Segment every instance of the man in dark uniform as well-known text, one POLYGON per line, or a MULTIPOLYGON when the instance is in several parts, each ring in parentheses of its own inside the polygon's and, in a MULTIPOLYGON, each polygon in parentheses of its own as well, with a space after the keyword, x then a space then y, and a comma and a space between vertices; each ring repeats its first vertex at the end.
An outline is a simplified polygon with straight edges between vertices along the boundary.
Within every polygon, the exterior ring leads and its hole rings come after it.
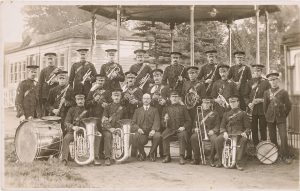
POLYGON ((136 61, 137 63, 132 65, 130 68, 130 71, 135 72, 137 75, 135 84, 137 88, 138 87, 139 87, 145 92, 148 90, 149 86, 150 83, 154 83, 153 82, 151 78, 151 73, 152 69, 151 68, 148 64, 144 62, 144 55, 146 52, 146 51, 142 49, 137 49, 139 50, 135 50, 134 53, 136 56, 136 61), (144 87, 141 87, 142 86, 144 87))
POLYGON ((180 104, 179 102, 180 100, 179 95, 177 91, 172 91, 170 95, 170 97, 171 105, 164 108, 161 123, 167 128, 163 131, 162 136, 164 153, 165 157, 163 161, 161 162, 166 163, 171 162, 170 149, 170 144, 171 138, 173 135, 177 135, 179 142, 180 162, 178 162, 182 165, 185 164, 184 156, 185 154, 186 146, 188 137, 187 136, 187 132, 189 129, 191 125, 191 119, 187 110, 185 106, 180 104))
POLYGON ((291 110, 291 104, 288 93, 287 91, 279 87, 279 72, 273 71, 267 75, 267 77, 270 83, 271 87, 270 89, 264 92, 264 99, 263 106, 266 119, 268 126, 269 134, 271 142, 272 142, 278 146, 277 140, 276 127, 277 127, 281 141, 280 152, 282 158, 285 163, 290 164, 292 160, 289 158, 289 154, 287 140, 287 129, 286 120, 291 110))
POLYGON ((204 82, 205 84, 206 91, 207 95, 210 95, 212 88, 212 86, 215 81, 220 79, 220 76, 218 70, 218 66, 216 58, 217 58, 217 51, 215 50, 209 50, 205 52, 206 54, 208 63, 202 66, 199 73, 198 78, 200 80, 204 82))
POLYGON ((117 122, 120 120, 125 118, 125 112, 124 107, 121 105, 122 91, 121 89, 116 89, 112 90, 112 98, 113 102, 104 109, 102 120, 102 133, 104 141, 105 164, 107 166, 111 165, 112 141, 112 133, 114 132, 115 128, 118 128, 117 122))
POLYGON ((191 137, 191 142, 194 154, 194 159, 191 163, 191 164, 198 165, 200 162, 200 156, 199 137, 200 139, 199 131, 201 131, 202 136, 202 140, 205 140, 205 136, 204 133, 206 132, 211 144, 210 159, 210 164, 213 168, 215 166, 214 162, 214 158, 216 153, 216 144, 215 144, 218 133, 219 135, 220 122, 220 118, 218 115, 218 113, 212 110, 212 104, 213 100, 208 97, 206 97, 202 99, 202 103, 201 110, 200 108, 198 112, 198 116, 196 112, 195 118, 193 122, 193 133, 191 137), (201 125, 199 130, 199 126, 196 126, 196 122, 199 123, 200 121, 201 125), (205 126, 205 131, 204 128, 204 124, 205 126))
MULTIPOLYGON (((78 94, 74 96, 76 101, 77 106, 73 107, 70 108, 65 119, 65 124, 67 132, 63 140, 62 147, 62 163, 67 166, 68 160, 69 149, 69 145, 73 140, 74 142, 74 131, 80 130, 79 129, 79 127, 81 119, 89 117, 87 111, 84 106, 85 102, 85 96, 82 94, 78 94)), ((94 157, 95 157, 94 161, 94 165, 100 165, 101 161, 98 160, 99 156, 99 150, 101 139, 101 137, 97 136, 95 136, 94 145, 94 157)))
POLYGON ((85 95, 86 98, 92 86, 92 84, 95 80, 95 76, 97 73, 94 64, 91 63, 86 60, 88 49, 79 49, 77 50, 80 54, 80 62, 77 62, 72 65, 70 75, 69 82, 72 87, 73 87, 75 94, 81 93, 85 95))
POLYGON ((238 94, 238 91, 234 82, 228 80, 228 71, 230 67, 229 66, 225 64, 221 64, 219 67, 219 73, 221 77, 221 79, 214 82, 212 90, 211 96, 214 100, 215 101, 214 106, 214 110, 218 112, 219 113, 219 117, 222 118, 225 111, 228 111, 230 106, 228 102, 228 98, 233 95, 238 94))
POLYGON ((37 81, 35 81, 35 79, 37 75, 37 69, 40 67, 36 65, 30 65, 28 66, 27 67, 27 79, 22 81, 18 86, 17 91, 15 102, 15 106, 17 111, 17 117, 20 118, 20 122, 24 121, 26 119, 30 119, 38 117, 41 117, 41 114, 39 105, 38 90, 37 81))
POLYGON ((245 64, 245 52, 243 51, 237 51, 233 53, 233 54, 235 58, 235 62, 236 64, 230 68, 228 76, 228 79, 233 81, 236 85, 239 92, 240 108, 245 111, 246 110, 246 106, 245 101, 244 99, 247 94, 247 90, 246 87, 247 81, 249 81, 252 77, 250 67, 245 64))
POLYGON ((64 125, 64 121, 68 111, 71 106, 75 106, 75 96, 72 88, 68 83, 67 71, 59 71, 57 74, 57 78, 59 85, 55 87, 50 90, 47 102, 47 108, 50 115, 54 115, 62 117, 61 118, 61 127, 65 135, 65 133, 66 133, 64 125))
POLYGON ((103 75, 105 75, 107 77, 105 86, 111 90, 118 88, 118 89, 121 88, 120 83, 120 82, 124 82, 125 78, 122 67, 120 64, 115 62, 115 57, 117 50, 115 49, 108 49, 104 51, 106 51, 109 59, 108 63, 102 65, 100 70, 100 74, 103 75))
POLYGON ((180 52, 171 52, 171 65, 170 65, 166 67, 163 75, 162 84, 166 85, 170 85, 169 86, 171 90, 175 90, 181 93, 181 92, 183 81, 184 66, 181 64, 180 63, 180 59, 182 55, 180 52))
POLYGON ((45 53, 44 55, 46 59, 47 67, 43 68, 40 73, 39 78, 39 88, 38 86, 39 92, 40 106, 41 108, 42 116, 46 116, 49 114, 47 109, 46 108, 47 101, 50 89, 54 88, 58 83, 55 80, 57 73, 60 69, 59 68, 55 66, 56 53, 45 53))
POLYGON ((222 165, 222 154, 224 146, 224 141, 233 136, 237 136, 236 161, 236 165, 235 165, 238 170, 243 170, 244 168, 242 163, 242 159, 247 147, 247 137, 250 132, 251 125, 248 117, 247 116, 246 112, 245 112, 239 108, 239 97, 237 93, 236 95, 234 95, 230 96, 229 101, 229 105, 230 103, 231 110, 225 113, 221 122, 220 129, 220 134, 217 138, 216 142, 217 146, 217 152, 219 160, 217 166, 215 167, 221 167, 222 165))
POLYGON ((266 129, 267 125, 263 110, 263 98, 264 92, 270 88, 270 84, 266 78, 265 80, 262 76, 262 71, 264 67, 264 65, 252 65, 253 69, 253 78, 247 82, 247 94, 245 98, 246 103, 247 107, 246 112, 250 115, 252 116, 251 124, 252 136, 253 142, 256 147, 259 142, 258 131, 258 124, 259 122, 259 127, 261 140, 267 140, 267 133, 266 129))
POLYGON ((152 139, 152 145, 150 151, 150 160, 154 162, 156 160, 155 153, 156 150, 161 140, 161 133, 159 132, 160 126, 160 119, 159 114, 157 109, 151 106, 150 107, 151 100, 151 96, 147 93, 143 95, 143 106, 135 110, 132 120, 133 124, 137 127, 133 128, 138 130, 137 131, 132 137, 132 144, 139 152, 138 160, 143 161, 146 159, 146 154, 144 150, 144 146, 148 143, 148 137, 152 139))
MULTIPOLYGON (((190 116, 192 121, 194 121, 194 118, 196 114, 196 110, 197 106, 201 105, 202 97, 203 99, 206 95, 205 85, 200 81, 197 80, 198 72, 198 67, 194 66, 191 66, 187 68, 187 72, 189 77, 189 81, 184 81, 181 94, 184 99, 186 105, 190 116)), ((192 134, 191 129, 186 133, 188 133, 187 150, 187 154, 186 159, 192 159, 192 149, 191 145, 190 138, 192 134)))
POLYGON ((129 71, 125 73, 126 77, 126 82, 128 86, 128 89, 124 92, 124 96, 122 102, 125 107, 127 117, 126 115, 127 120, 128 119, 132 119, 133 115, 135 111, 138 107, 142 106, 142 98, 143 94, 142 90, 138 87, 135 86, 135 81, 137 74, 134 72, 129 71))

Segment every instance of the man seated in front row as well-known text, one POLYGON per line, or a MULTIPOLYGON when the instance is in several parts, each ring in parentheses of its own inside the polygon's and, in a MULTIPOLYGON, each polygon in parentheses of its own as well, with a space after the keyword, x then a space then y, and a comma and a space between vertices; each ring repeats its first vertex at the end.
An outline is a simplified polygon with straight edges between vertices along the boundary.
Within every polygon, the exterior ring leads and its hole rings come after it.
POLYGON ((239 105, 238 94, 229 97, 229 102, 231 109, 230 111, 226 112, 223 116, 223 118, 220 127, 220 134, 217 138, 216 142, 217 146, 217 152, 219 160, 219 161, 216 167, 221 167, 222 165, 222 154, 224 146, 224 141, 228 139, 229 137, 232 138, 232 136, 237 136, 237 140, 236 145, 237 145, 236 152, 236 163, 235 167, 239 170, 243 170, 242 159, 243 156, 246 150, 247 142, 247 134, 249 134, 251 126, 250 121, 247 115, 244 111, 239 108, 239 105))
POLYGON ((125 112, 126 112, 124 108, 121 104, 122 90, 117 88, 117 89, 112 90, 112 98, 113 102, 104 109, 102 120, 102 133, 104 141, 104 145, 105 165, 107 166, 111 165, 111 161, 112 155, 111 157, 112 149, 112 141, 113 137, 112 134, 114 131, 118 126, 118 121, 125 118, 125 112))
MULTIPOLYGON (((65 119, 65 125, 67 133, 64 138, 63 140, 62 149, 62 163, 67 166, 68 160, 69 149, 69 145, 73 140, 74 142, 74 131, 80 130, 79 129, 80 121, 84 118, 88 118, 88 113, 84 106, 85 102, 85 96, 82 94, 76 94, 75 99, 77 106, 73 107, 70 108, 65 119)), ((101 137, 97 136, 95 136, 94 148, 94 152, 95 156, 94 165, 98 165, 102 163, 98 160, 99 149, 100 145, 101 137)), ((74 150, 76 149, 75 147, 74 150)))
POLYGON ((187 131, 189 127, 190 129, 191 123, 191 119, 188 112, 186 108, 186 106, 180 104, 180 99, 179 95, 177 91, 172 91, 170 95, 170 97, 171 105, 165 107, 162 113, 162 124, 167 128, 162 132, 163 146, 165 159, 161 162, 166 163, 171 162, 170 151, 170 144, 171 138, 173 135, 177 135, 179 141, 180 159, 180 163, 181 165, 185 164, 184 156, 186 148, 187 140, 187 131))
POLYGON ((150 105, 151 101, 151 97, 150 94, 145 93, 142 98, 143 106, 135 110, 132 121, 137 130, 137 132, 132 136, 132 146, 136 148, 139 151, 138 160, 143 161, 145 160, 146 156, 146 154, 144 150, 144 145, 146 145, 148 141, 148 136, 153 139, 152 142, 152 146, 150 150, 150 159, 151 161, 155 161, 155 152, 161 138, 161 135, 159 131, 160 127, 160 118, 159 116, 158 109, 151 106, 150 105))

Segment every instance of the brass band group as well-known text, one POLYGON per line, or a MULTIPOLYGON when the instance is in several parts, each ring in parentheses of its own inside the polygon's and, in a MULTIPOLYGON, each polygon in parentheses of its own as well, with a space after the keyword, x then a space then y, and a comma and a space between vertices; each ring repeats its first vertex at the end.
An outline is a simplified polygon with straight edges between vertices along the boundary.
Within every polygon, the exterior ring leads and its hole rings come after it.
MULTIPOLYGON (((144 59, 145 50, 140 49, 135 51, 136 61, 127 72, 123 72, 122 65, 115 62, 117 49, 110 49, 106 50, 109 61, 97 72, 94 65, 86 60, 88 49, 79 49, 80 61, 72 65, 70 72, 60 70, 54 64, 56 53, 45 53, 48 66, 42 69, 39 75, 38 82, 34 80, 37 76, 38 66, 34 65, 28 65, 28 78, 20 83, 17 90, 16 102, 17 116, 23 124, 32 121, 50 120, 49 116, 58 116, 62 134, 62 145, 59 149, 59 155, 65 166, 72 157, 79 165, 94 162, 95 166, 103 164, 100 159, 104 159, 104 164, 108 166, 114 161, 125 161, 129 156, 134 157, 141 161, 148 159, 155 162, 159 155, 164 163, 171 162, 170 143, 175 137, 179 143, 179 164, 185 164, 186 160, 191 160, 191 164, 206 164, 205 143, 210 142, 210 153, 207 161, 210 166, 219 168, 223 166, 243 170, 246 160, 242 160, 246 150, 250 135, 256 147, 261 142, 267 140, 267 126, 269 133, 269 139, 278 148, 281 159, 287 163, 291 162, 290 155, 288 151, 286 119, 291 109, 291 105, 287 91, 279 87, 280 77, 279 72, 273 71, 264 77, 264 65, 250 64, 245 63, 245 52, 236 50, 233 54, 236 63, 232 66, 219 63, 217 59, 218 51, 213 49, 206 51, 207 61, 201 68, 181 65, 181 52, 170 52, 171 64, 164 69, 152 69, 144 59), (151 147, 148 156, 143 148, 151 139, 151 147), (277 142, 277 130, 280 137, 280 147, 277 142), (86 121, 90 118, 95 120, 86 121), (88 157, 84 155, 94 155, 88 157)), ((269 155, 264 157, 268 160, 269 155)))

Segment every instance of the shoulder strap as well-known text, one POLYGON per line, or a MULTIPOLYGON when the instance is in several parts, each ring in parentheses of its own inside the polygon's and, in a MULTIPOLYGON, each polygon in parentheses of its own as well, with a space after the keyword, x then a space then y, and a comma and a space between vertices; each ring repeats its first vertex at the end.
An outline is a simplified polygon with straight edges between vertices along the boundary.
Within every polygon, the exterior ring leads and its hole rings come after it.
POLYGON ((137 73, 137 76, 139 76, 139 75, 145 67, 146 64, 143 63, 141 67, 137 73))

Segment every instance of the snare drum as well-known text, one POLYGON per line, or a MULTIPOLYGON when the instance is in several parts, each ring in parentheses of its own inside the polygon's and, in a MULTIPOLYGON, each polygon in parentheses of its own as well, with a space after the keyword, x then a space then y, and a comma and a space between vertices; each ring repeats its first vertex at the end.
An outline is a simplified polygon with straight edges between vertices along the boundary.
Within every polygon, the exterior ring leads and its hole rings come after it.
POLYGON ((32 119, 24 122, 19 125, 16 131, 14 143, 15 143, 15 148, 16 154, 20 162, 32 162, 37 159, 48 159, 51 155, 56 156, 59 156, 62 144, 63 134, 61 128, 61 124, 55 120, 32 119))
POLYGON ((264 164, 271 164, 275 162, 277 160, 278 156, 278 147, 277 149, 276 145, 269 141, 261 141, 256 147, 256 155, 259 160, 264 164))

